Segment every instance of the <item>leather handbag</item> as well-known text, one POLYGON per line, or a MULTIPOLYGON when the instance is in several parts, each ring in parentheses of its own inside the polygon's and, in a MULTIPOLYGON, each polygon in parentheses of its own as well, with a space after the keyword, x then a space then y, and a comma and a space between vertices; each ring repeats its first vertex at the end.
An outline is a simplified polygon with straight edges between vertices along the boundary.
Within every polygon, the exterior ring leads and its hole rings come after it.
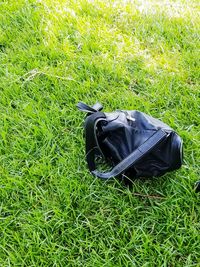
POLYGON ((81 102, 79 102, 77 106, 80 110, 87 113, 84 126, 85 130, 86 158, 89 169, 93 175, 103 179, 109 179, 112 177, 116 177, 125 176, 130 178, 147 177, 159 176, 163 175, 167 172, 175 170, 181 167, 183 157, 182 140, 178 134, 166 124, 142 112, 135 110, 130 111, 124 110, 118 110, 108 113, 101 112, 103 108, 101 104, 97 103, 93 106, 89 106, 81 102), (111 165, 111 170, 104 172, 97 170, 96 163, 96 158, 100 156, 103 157, 107 163, 111 165))

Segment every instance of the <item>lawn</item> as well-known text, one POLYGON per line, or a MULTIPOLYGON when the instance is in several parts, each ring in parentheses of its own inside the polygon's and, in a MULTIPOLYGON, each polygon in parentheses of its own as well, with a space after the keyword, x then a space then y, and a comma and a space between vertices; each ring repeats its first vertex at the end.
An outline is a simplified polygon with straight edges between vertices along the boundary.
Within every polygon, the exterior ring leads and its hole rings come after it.
POLYGON ((200 1, 113 1, 83 0, 79 1, 21 0, 2 0, 0 4, 0 195, 0 266, 34 266, 76 266, 96 267, 126 266, 165 267, 188 266, 200 266, 200 195, 193 192, 194 181, 200 180, 200 56, 200 1), (140 110, 162 120, 176 130, 184 142, 184 163, 181 169, 159 178, 135 181, 132 188, 128 188, 122 183, 116 180, 105 182, 94 178, 87 169, 84 152, 83 126, 84 114, 77 110, 76 105, 79 100, 93 105, 97 100, 103 104, 105 112, 119 109, 140 110))

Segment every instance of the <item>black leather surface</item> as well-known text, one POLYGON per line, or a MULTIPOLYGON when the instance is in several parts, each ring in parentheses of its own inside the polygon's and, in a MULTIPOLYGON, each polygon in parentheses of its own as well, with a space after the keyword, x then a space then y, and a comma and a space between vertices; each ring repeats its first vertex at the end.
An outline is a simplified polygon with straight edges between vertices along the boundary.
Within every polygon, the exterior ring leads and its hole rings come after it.
MULTIPOLYGON (((145 177, 160 176, 167 172, 180 168, 182 163, 182 139, 169 126, 159 120, 152 117, 142 112, 136 111, 117 111, 110 113, 103 113, 89 107, 88 110, 88 116, 86 120, 85 131, 86 129, 86 149, 87 159, 90 171, 95 175, 102 178, 111 177, 107 172, 107 175, 101 173, 95 170, 95 164, 91 163, 91 159, 95 161, 95 157, 93 154, 88 162, 88 155, 93 147, 101 152, 105 158, 112 162, 114 168, 119 170, 112 175, 124 174, 130 177, 145 177), (157 141, 151 149, 147 149, 154 137, 158 132, 166 134, 162 140, 157 137, 157 141), (128 157, 130 160, 130 155, 134 155, 131 160, 135 163, 125 166, 119 162, 125 162, 128 157), (139 152, 135 153, 141 146, 143 151, 141 157, 139 152), (100 118, 101 116, 103 120, 96 121, 95 118, 100 118), (122 166, 125 168, 121 168, 121 173, 117 166, 122 166), (145 149, 144 143, 148 144, 145 149)), ((81 105, 87 113, 87 105, 81 105)))

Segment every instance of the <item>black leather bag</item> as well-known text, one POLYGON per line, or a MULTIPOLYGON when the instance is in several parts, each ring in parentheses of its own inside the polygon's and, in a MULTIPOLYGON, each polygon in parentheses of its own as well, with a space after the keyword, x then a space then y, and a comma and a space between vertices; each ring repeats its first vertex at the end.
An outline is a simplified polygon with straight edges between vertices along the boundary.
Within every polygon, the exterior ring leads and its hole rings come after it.
POLYGON ((103 107, 98 103, 91 107, 81 102, 76 106, 82 111, 88 112, 85 121, 86 155, 86 158, 90 172, 97 177, 104 179, 108 179, 112 177, 126 176, 130 178, 144 177, 161 176, 167 172, 175 170, 181 167, 182 163, 182 141, 175 131, 161 121, 141 112, 135 110, 131 111, 118 110, 110 113, 104 113, 101 111, 103 107), (96 169, 96 157, 100 155, 113 166, 110 172, 101 172, 96 169))

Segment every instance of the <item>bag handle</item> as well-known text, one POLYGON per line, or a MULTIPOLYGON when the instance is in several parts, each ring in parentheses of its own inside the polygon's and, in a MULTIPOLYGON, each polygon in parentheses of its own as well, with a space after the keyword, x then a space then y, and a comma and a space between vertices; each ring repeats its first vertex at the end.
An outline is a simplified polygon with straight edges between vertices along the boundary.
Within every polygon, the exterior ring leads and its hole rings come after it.
POLYGON ((80 102, 77 104, 77 108, 81 111, 89 113, 87 114, 92 114, 96 112, 101 111, 103 108, 103 106, 99 103, 98 102, 92 106, 92 107, 82 102, 80 102))
POLYGON ((96 112, 86 118, 85 124, 86 144, 86 158, 88 165, 89 169, 93 175, 98 177, 102 179, 109 179, 116 176, 120 175, 150 152, 162 141, 167 138, 168 134, 160 129, 158 130, 149 138, 141 145, 128 156, 115 166, 111 171, 104 173, 96 170, 95 160, 95 156, 101 154, 103 155, 99 146, 96 134, 96 129, 97 123, 101 120, 105 120, 105 114, 100 112, 96 112))

